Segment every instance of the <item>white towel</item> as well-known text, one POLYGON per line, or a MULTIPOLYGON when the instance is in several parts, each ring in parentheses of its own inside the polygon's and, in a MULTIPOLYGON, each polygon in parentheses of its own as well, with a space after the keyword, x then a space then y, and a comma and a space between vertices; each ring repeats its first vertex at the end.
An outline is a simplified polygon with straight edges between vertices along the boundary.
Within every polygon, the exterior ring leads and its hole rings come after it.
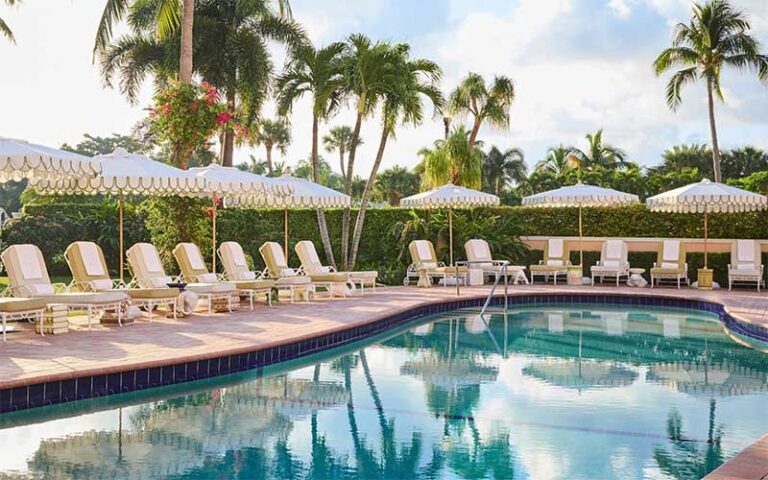
POLYGON ((606 257, 610 259, 621 259, 622 255, 623 247, 623 241, 619 240, 610 240, 606 242, 606 257))
POLYGON ((737 240, 738 262, 755 262, 755 242, 752 240, 737 240))
POLYGON ((305 247, 307 251, 309 257, 309 261, 311 264, 320 266, 321 264, 319 257, 315 249, 313 244, 309 243, 307 243, 305 247))
POLYGON ((550 239, 548 242, 548 252, 549 258, 562 258, 564 251, 564 244, 563 239, 550 239))
POLYGON ((247 267, 247 263, 245 255, 243 250, 240 244, 235 242, 228 242, 230 251, 234 265, 238 267, 247 267))
POLYGON ((606 317, 606 330, 608 335, 622 335, 623 333, 624 318, 625 318, 623 314, 607 314, 606 317))
POLYGON ((106 274, 100 259, 97 246, 91 242, 76 242, 78 246, 83 262, 86 273, 89 276, 102 276, 106 274))
POLYGON ((137 244, 138 249, 139 248, 145 263, 148 273, 164 273, 163 267, 158 253, 156 249, 153 245, 149 244, 137 244))
POLYGON ((274 243, 269 243, 269 247, 272 251, 273 258, 276 263, 278 268, 287 266, 287 261, 284 254, 282 248, 278 244, 274 243))
POLYGON ((255 280, 256 276, 256 273, 251 271, 242 271, 237 274, 237 280, 246 281, 255 280))
POLYGON ((43 278, 43 270, 44 266, 41 266, 37 254, 38 249, 35 245, 23 244, 21 245, 17 245, 16 248, 22 276, 26 280, 38 280, 43 278))
POLYGON ((182 246, 190 263, 190 267, 194 270, 203 270, 207 268, 202 257, 198 248, 194 244, 188 243, 183 243, 182 246))
POLYGON ((678 319, 672 318, 663 318, 663 333, 664 337, 669 338, 680 338, 680 324, 678 319))
POLYGON ((676 262, 679 260, 680 246, 680 242, 675 240, 665 240, 663 243, 663 254, 662 261, 672 261, 676 262))
POLYGON ((428 241, 423 240, 419 240, 416 242, 417 252, 420 260, 425 261, 423 260, 428 260, 432 259, 431 250, 428 241))

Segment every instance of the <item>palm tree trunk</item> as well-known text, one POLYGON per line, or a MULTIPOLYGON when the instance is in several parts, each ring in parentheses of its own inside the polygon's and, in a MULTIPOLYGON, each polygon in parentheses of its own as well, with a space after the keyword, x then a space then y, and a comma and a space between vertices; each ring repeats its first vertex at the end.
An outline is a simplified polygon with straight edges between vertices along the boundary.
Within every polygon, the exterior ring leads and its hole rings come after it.
MULTIPOLYGON (((231 126, 227 126, 224 133, 224 137, 222 161, 222 166, 233 166, 234 135, 234 131, 231 126)), ((226 98, 228 111, 235 112, 235 88, 233 87, 227 89, 226 98)))
POLYGON ((265 143, 266 156, 267 168, 268 174, 271 175, 273 174, 272 153, 272 144, 270 143, 265 143))
MULTIPOLYGON (((355 157, 358 144, 357 139, 359 138, 362 122, 362 113, 358 112, 353 132, 352 142, 348 156, 347 170, 344 185, 344 193, 351 196, 351 191, 354 168, 355 157)), ((350 270, 349 253, 349 234, 351 219, 351 213, 350 208, 345 208, 342 221, 342 235, 341 242, 342 270, 350 270)))
POLYGON ((343 145, 340 145, 339 148, 340 166, 340 170, 342 178, 342 180, 345 184, 346 180, 346 172, 344 159, 345 149, 343 145))
POLYGON ((712 85, 708 84, 707 92, 708 96, 708 106, 710 130, 712 145, 713 167, 714 182, 721 182, 720 154, 717 133, 714 110, 714 94, 712 85))
POLYGON ((368 199, 375 183, 378 170, 382 161, 388 137, 390 132, 389 127, 383 127, 379 146, 374 164, 361 199, 358 215, 356 220, 352 243, 352 248, 350 256, 349 270, 353 270, 355 265, 364 223, 368 199))
POLYGON ((468 142, 470 154, 473 151, 477 138, 482 121, 479 117, 475 117, 473 125, 468 142))
POLYGON ((194 0, 183 0, 183 7, 181 31, 180 65, 179 76, 179 81, 186 83, 192 82, 193 64, 193 35, 194 13, 194 0))
MULTIPOLYGON (((323 209, 317 209, 318 227, 319 227, 321 239, 327 260, 332 267, 336 268, 326 220, 323 209)), ((313 181, 317 183, 319 178, 318 138, 318 119, 317 115, 313 115, 312 132, 312 149, 311 154, 313 181)))

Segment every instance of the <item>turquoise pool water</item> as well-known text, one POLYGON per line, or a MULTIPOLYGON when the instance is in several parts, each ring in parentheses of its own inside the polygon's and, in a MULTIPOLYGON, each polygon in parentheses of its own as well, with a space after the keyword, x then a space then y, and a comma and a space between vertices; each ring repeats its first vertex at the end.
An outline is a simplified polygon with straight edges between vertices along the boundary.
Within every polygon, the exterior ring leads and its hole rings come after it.
POLYGON ((268 370, 63 405, 0 416, 0 478, 170 479, 247 478, 311 479, 413 479, 460 478, 537 479, 694 479, 702 477, 768 431, 768 354, 728 336, 715 316, 686 310, 590 306, 567 308, 560 306, 516 309, 482 318, 470 311, 435 316, 384 337, 268 370))

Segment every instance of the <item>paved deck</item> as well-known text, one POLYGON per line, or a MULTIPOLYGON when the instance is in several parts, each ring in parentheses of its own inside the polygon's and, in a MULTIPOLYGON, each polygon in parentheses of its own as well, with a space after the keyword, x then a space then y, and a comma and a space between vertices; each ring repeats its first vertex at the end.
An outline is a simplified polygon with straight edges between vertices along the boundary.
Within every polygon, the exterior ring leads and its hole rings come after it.
MULTIPOLYGON (((79 319, 67 335, 39 337, 27 324, 21 332, 9 334, 7 343, 0 345, 0 389, 29 384, 175 363, 254 350, 348 328, 380 319, 417 306, 456 299, 455 288, 436 287, 425 289, 413 287, 380 288, 374 293, 342 299, 321 299, 311 303, 279 304, 271 308, 259 304, 253 312, 247 309, 233 313, 208 315, 200 314, 177 320, 156 316, 152 324, 143 319, 122 328, 112 325, 95 325, 90 332, 86 330, 84 319, 79 319)), ((510 286, 510 295, 556 292, 606 294, 651 295, 718 302, 724 305, 731 314, 743 320, 768 326, 768 292, 758 293, 754 290, 714 291, 668 288, 642 289, 610 286, 584 287, 535 285, 531 286, 510 286)), ((708 476, 708 480, 768 479, 768 435, 748 448, 733 460, 708 476)), ((461 298, 486 297, 489 287, 461 288, 461 298)))

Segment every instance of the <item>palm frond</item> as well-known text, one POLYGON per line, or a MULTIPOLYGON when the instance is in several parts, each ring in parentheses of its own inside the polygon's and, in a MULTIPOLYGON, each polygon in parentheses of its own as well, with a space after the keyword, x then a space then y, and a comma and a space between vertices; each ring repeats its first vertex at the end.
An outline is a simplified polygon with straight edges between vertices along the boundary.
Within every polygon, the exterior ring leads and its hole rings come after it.
POLYGON ((107 0, 98 25, 94 44, 93 55, 94 63, 98 54, 106 50, 109 45, 112 38, 113 26, 120 21, 127 11, 131 0, 107 0))

